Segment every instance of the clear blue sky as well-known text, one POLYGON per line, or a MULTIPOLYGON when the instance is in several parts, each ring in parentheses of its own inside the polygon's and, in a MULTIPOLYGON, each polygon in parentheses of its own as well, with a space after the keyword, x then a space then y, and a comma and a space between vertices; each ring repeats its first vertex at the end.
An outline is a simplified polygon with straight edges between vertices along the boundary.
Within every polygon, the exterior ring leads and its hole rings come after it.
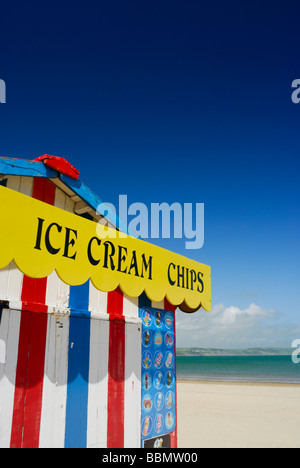
POLYGON ((31 159, 46 153, 65 157, 81 171, 81 179, 104 200, 117 203, 119 194, 128 194, 128 202, 203 202, 205 206, 205 246, 197 251, 185 250, 183 240, 160 244, 212 267, 212 294, 213 314, 208 318, 187 318, 179 315, 178 335, 180 344, 215 346, 290 345, 293 338, 300 338, 299 282, 300 252, 299 238, 300 106, 291 102, 292 80, 300 78, 300 54, 299 1, 226 1, 102 0, 97 1, 52 1, 47 8, 40 2, 7 2, 1 6, 1 35, 0 76, 7 84, 7 104, 0 104, 0 155, 31 159), (191 341, 188 319, 197 332, 191 341), (200 333, 204 330, 211 330, 210 339, 200 333))

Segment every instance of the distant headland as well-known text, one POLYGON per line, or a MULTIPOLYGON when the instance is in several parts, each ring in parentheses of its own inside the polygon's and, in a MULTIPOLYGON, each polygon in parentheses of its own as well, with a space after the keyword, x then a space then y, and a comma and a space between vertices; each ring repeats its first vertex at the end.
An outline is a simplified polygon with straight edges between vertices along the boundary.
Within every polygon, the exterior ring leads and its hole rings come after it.
POLYGON ((261 356, 284 355, 291 355, 294 349, 290 348, 274 348, 268 347, 240 349, 230 349, 208 348, 195 348, 197 347, 190 348, 186 348, 180 347, 176 349, 177 356, 261 356))

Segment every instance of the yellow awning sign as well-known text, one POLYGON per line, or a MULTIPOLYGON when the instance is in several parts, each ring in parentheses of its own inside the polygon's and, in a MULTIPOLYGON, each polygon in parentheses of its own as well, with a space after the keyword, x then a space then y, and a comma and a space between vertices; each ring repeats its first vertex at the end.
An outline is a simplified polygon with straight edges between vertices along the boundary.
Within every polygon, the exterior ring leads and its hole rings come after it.
POLYGON ((121 233, 19 193, 0 186, 1 225, 0 230, 0 268, 5 268, 13 259, 21 272, 32 278, 42 278, 48 276, 55 270, 62 281, 71 286, 84 284, 89 278, 97 289, 106 292, 115 290, 119 285, 123 293, 131 297, 139 297, 144 290, 150 300, 159 302, 166 297, 171 304, 178 306, 186 311, 194 311, 202 307, 206 310, 211 310, 211 280, 210 267, 166 250, 144 241, 121 233))

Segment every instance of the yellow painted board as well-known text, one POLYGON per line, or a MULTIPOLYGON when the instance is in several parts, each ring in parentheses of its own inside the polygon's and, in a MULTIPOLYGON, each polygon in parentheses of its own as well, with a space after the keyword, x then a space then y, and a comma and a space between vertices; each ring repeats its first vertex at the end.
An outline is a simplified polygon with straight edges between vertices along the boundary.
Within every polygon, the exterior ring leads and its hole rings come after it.
POLYGON ((134 238, 40 201, 0 186, 1 227, 0 232, 0 268, 5 268, 13 259, 22 273, 33 278, 40 278, 48 276, 55 270, 62 281, 71 286, 80 285, 90 279, 96 288, 106 292, 114 290, 119 286, 125 295, 138 298, 144 290, 150 300, 158 302, 166 297, 170 303, 187 311, 194 311, 202 307, 207 311, 211 310, 211 271, 210 267, 139 239, 134 238))

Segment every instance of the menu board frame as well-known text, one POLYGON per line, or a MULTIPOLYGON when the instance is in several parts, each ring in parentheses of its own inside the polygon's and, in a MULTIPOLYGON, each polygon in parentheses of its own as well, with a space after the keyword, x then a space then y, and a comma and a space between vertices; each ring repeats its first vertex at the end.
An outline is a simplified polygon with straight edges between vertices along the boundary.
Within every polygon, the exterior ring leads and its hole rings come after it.
POLYGON ((141 447, 145 446, 145 441, 153 440, 154 446, 160 447, 161 442, 165 445, 166 441, 171 439, 165 436, 176 430, 176 361, 175 338, 175 316, 174 312, 157 308, 149 307, 142 307, 140 310, 140 317, 142 321, 141 374, 141 447))

